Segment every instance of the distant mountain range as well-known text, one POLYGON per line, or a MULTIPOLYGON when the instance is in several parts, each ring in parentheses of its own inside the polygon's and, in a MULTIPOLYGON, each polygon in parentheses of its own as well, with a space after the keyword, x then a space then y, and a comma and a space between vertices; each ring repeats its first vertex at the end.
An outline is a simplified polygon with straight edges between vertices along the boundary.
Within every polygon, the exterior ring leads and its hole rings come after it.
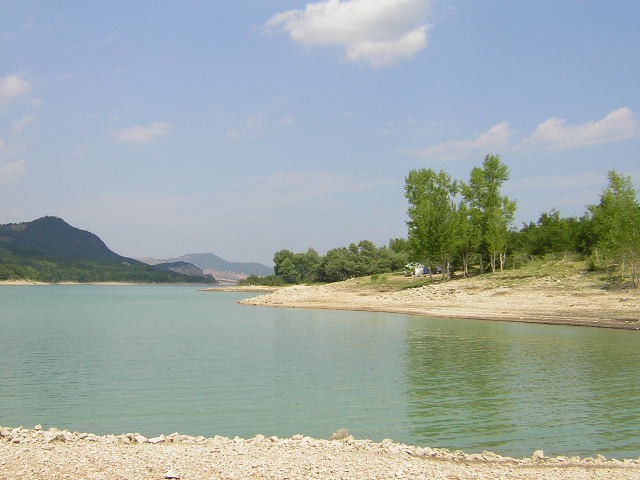
POLYGON ((141 261, 151 264, 181 262, 186 262, 194 265, 200 268, 205 272, 213 275, 220 280, 234 281, 241 278, 245 278, 250 275, 261 276, 273 275, 273 268, 254 262, 230 262, 212 253, 193 253, 180 256, 181 257, 160 260, 148 258, 140 258, 141 261))
POLYGON ((19 279, 52 282, 66 281, 89 282, 115 281, 130 282, 172 283, 197 282, 216 283, 215 277, 205 275, 202 269, 184 262, 161 263, 151 266, 137 260, 121 256, 110 250, 100 238, 92 233, 73 227, 60 218, 48 216, 29 222, 0 225, 0 280, 14 280, 19 279))

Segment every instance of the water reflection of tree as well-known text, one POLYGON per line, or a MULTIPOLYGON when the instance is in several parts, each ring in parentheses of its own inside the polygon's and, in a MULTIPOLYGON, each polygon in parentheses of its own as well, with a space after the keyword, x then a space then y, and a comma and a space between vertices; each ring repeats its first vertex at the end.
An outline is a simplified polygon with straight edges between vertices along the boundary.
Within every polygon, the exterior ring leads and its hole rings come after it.
POLYGON ((424 320, 416 319, 408 329, 408 393, 409 401, 408 412, 413 421, 412 433, 426 444, 471 450, 480 450, 494 447, 499 443, 498 438, 503 438, 514 430, 512 419, 504 412, 511 410, 504 404, 509 401, 509 379, 495 373, 502 370, 507 356, 505 343, 501 334, 504 324, 452 320, 430 321, 426 327, 424 320))
POLYGON ((413 422, 413 436, 428 444, 472 451, 489 448, 508 455, 528 455, 536 448, 544 448, 545 452, 558 455, 592 455, 602 453, 608 456, 634 458, 640 454, 640 438, 636 429, 640 419, 640 370, 634 367, 640 363, 640 337, 637 333, 585 328, 507 323, 448 320, 429 322, 416 320, 407 329, 408 355, 408 413, 413 422))

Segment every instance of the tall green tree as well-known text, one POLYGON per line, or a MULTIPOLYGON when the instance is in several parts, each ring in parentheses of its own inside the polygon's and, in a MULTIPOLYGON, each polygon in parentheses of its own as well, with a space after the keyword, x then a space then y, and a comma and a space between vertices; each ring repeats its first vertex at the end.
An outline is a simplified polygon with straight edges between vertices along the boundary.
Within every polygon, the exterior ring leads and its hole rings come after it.
POLYGON ((457 255, 462 260, 463 276, 466 277, 469 275, 469 266, 473 258, 479 251, 482 239, 479 225, 474 220, 471 209, 467 201, 463 199, 459 204, 456 214, 456 230, 455 243, 457 255))
POLYGON ((274 274, 277 276, 281 275, 281 268, 284 261, 288 259, 293 262, 295 255, 293 252, 287 249, 282 249, 274 254, 274 274))
POLYGON ((510 228, 516 209, 516 203, 500 193, 504 182, 509 179, 509 169, 500 159, 498 155, 486 155, 482 167, 476 167, 471 171, 469 183, 463 186, 463 194, 471 209, 470 217, 479 229, 481 237, 481 252, 488 258, 492 271, 495 272, 499 265, 501 271, 504 267, 510 228))
POLYGON ((608 176, 609 180, 608 185, 601 195, 600 203, 589 207, 592 217, 593 226, 596 237, 596 246, 610 262, 619 266, 621 276, 624 276, 626 267, 631 270, 632 278, 635 286, 640 289, 640 205, 630 177, 621 175, 615 171, 610 171, 608 176))
POLYGON ((458 189, 457 182, 453 180, 449 174, 441 170, 437 173, 431 169, 411 170, 405 181, 405 195, 409 203, 408 216, 408 240, 410 248, 416 258, 428 265, 431 273, 436 265, 441 264, 444 278, 448 277, 450 272, 450 264, 455 251, 456 217, 456 196, 458 189))

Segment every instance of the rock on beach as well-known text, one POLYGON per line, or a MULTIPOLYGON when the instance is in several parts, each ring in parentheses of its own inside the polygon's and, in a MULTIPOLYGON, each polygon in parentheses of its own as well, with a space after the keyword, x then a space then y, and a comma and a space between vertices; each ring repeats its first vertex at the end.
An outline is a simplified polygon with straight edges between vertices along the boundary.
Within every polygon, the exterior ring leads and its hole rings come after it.
POLYGON ((449 480, 484 479, 488 480, 507 479, 607 479, 640 480, 640 459, 614 460, 599 455, 593 458, 546 457, 542 450, 535 451, 530 457, 519 459, 504 457, 492 452, 472 454, 436 448, 406 445, 387 440, 377 443, 367 440, 356 439, 345 430, 336 432, 335 439, 324 440, 298 435, 288 438, 269 437, 259 434, 250 439, 216 436, 212 438, 187 436, 176 433, 149 438, 137 433, 104 436, 56 429, 0 427, 0 478, 60 479, 79 479, 243 479, 436 479, 449 480))

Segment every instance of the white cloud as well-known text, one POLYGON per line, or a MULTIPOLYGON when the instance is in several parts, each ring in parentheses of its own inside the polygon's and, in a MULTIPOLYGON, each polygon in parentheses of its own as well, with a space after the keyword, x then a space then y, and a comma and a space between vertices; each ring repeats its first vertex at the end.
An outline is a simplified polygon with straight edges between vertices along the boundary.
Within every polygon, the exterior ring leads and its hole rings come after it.
POLYGON ((602 119, 574 125, 568 124, 565 119, 551 118, 539 124, 533 134, 522 142, 520 146, 534 146, 541 147, 547 150, 564 150, 612 142, 640 136, 640 123, 633 118, 633 113, 629 108, 623 107, 610 112, 602 119))
POLYGON ((421 149, 409 151, 408 153, 416 157, 429 160, 442 161, 447 161, 463 159, 492 152, 500 153, 498 152, 507 147, 513 134, 509 125, 506 121, 492 127, 487 131, 473 137, 461 140, 457 140, 444 142, 421 149))
POLYGON ((0 105, 6 104, 15 99, 28 93, 31 89, 31 85, 25 80, 16 75, 11 75, 0 78, 0 105))
POLYGON ((268 27, 281 29, 289 33, 293 40, 309 47, 324 46, 343 46, 348 60, 376 67, 388 66, 401 60, 411 59, 421 50, 427 47, 428 40, 427 36, 428 26, 425 22, 429 7, 429 0, 328 0, 307 4, 304 10, 296 9, 276 14, 267 23, 268 27))
POLYGON ((10 182, 16 180, 23 175, 26 171, 26 162, 22 160, 11 162, 0 166, 0 183, 5 183, 10 182))
POLYGON ((19 134, 25 130, 29 127, 35 124, 36 121, 34 115, 28 114, 22 117, 12 124, 9 130, 10 134, 15 135, 19 134))
POLYGON ((553 151, 566 150, 640 137, 640 123, 634 119, 633 113, 629 108, 623 107, 610 112, 602 119, 574 125, 567 124, 566 120, 557 118, 551 118, 539 124, 534 132, 529 136, 519 141, 515 139, 509 123, 503 122, 493 126, 487 131, 476 136, 460 140, 455 140, 443 142, 420 149, 404 150, 407 154, 419 158, 432 161, 442 161, 459 160, 489 153, 503 153, 504 151, 533 150, 553 151))
POLYGON ((154 122, 147 125, 137 125, 126 129, 120 130, 113 133, 114 140, 119 143, 147 143, 168 134, 171 130, 173 126, 169 123, 163 122, 154 122))

